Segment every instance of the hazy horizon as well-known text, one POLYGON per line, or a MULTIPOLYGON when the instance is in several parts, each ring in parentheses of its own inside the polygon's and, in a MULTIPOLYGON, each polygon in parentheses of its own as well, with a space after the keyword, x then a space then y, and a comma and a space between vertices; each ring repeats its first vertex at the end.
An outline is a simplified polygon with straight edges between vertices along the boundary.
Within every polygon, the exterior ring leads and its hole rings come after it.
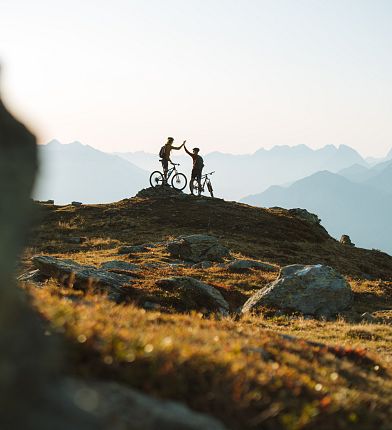
POLYGON ((99 0, 56 2, 45 0, 0 0, 0 60, 2 64, 2 92, 11 109, 32 125, 43 144, 54 136, 64 142, 77 140, 107 152, 143 150, 154 153, 170 134, 179 142, 187 138, 190 145, 198 145, 205 152, 251 153, 261 147, 305 144, 315 149, 330 144, 351 146, 364 156, 384 156, 392 146, 392 61, 389 53, 392 42, 392 4, 386 0, 372 2, 364 0, 331 1, 290 0, 258 1, 212 0, 208 2, 171 0, 166 1, 116 0, 110 3, 99 0))

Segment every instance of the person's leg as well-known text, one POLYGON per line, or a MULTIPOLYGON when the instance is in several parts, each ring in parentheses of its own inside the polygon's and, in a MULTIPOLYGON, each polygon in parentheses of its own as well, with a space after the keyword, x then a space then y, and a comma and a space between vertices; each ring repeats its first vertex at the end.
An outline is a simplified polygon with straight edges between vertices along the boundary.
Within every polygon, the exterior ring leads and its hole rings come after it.
POLYGON ((195 177, 195 172, 196 171, 192 170, 190 182, 190 190, 192 195, 194 195, 193 189, 194 191, 193 184, 195 177))
POLYGON ((201 180, 202 172, 201 170, 197 172, 196 179, 198 183, 198 194, 200 197, 202 189, 201 180))
POLYGON ((164 159, 160 162, 162 162, 164 178, 164 181, 166 184, 167 180, 168 164, 168 160, 164 160, 164 159))

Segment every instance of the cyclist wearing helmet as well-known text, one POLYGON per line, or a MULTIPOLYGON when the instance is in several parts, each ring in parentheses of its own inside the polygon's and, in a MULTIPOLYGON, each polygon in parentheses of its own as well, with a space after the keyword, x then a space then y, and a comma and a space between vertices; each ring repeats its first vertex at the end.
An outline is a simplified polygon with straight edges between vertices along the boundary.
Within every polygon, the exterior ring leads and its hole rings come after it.
POLYGON ((161 161, 163 168, 165 180, 167 177, 168 165, 171 161, 170 156, 172 150, 179 150, 184 146, 186 141, 184 141, 182 145, 178 147, 173 146, 174 139, 172 137, 168 137, 167 143, 163 146, 161 147, 159 155, 161 159, 160 161, 161 161))
POLYGON ((190 188, 191 194, 194 195, 193 188, 193 184, 194 180, 197 180, 198 184, 198 194, 200 197, 201 193, 201 180, 202 172, 204 165, 203 158, 199 155, 200 149, 198 148, 193 148, 193 152, 188 151, 186 147, 184 141, 184 148, 187 153, 187 154, 191 156, 193 160, 193 166, 191 175, 190 188))

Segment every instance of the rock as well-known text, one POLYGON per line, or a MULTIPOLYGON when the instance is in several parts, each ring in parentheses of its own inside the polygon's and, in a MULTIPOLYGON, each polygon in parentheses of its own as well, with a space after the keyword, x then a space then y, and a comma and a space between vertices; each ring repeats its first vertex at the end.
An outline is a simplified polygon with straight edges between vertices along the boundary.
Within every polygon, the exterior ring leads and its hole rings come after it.
POLYGON ((65 284, 74 278, 73 285, 83 289, 91 286, 96 289, 108 291, 110 298, 117 301, 123 299, 127 294, 127 289, 122 287, 129 287, 132 279, 128 276, 110 272, 90 266, 81 265, 71 260, 62 260, 48 256, 37 256, 32 258, 33 265, 45 275, 58 279, 65 284))
POLYGON ((289 214, 293 215, 306 221, 312 224, 314 224, 319 225, 321 221, 317 215, 309 212, 305 209, 298 208, 288 209, 289 214))
POLYGON ((340 239, 340 242, 341 244, 353 247, 355 247, 355 244, 351 242, 351 240, 349 236, 347 235, 342 235, 340 239))
POLYGON ((203 234, 194 234, 196 235, 181 236, 174 241, 167 243, 166 247, 171 256, 196 263, 204 261, 216 261, 221 262, 224 257, 229 257, 229 250, 219 243, 219 242, 215 237, 203 234))
POLYGON ((290 265, 281 269, 278 279, 254 294, 243 306, 241 310, 242 313, 256 310, 260 306, 269 306, 290 311, 298 311, 304 314, 322 316, 329 316, 346 309, 351 305, 353 298, 351 288, 344 278, 337 272, 329 266, 317 265, 290 265))
POLYGON ((192 265, 191 267, 195 269, 207 269, 213 266, 213 263, 210 261, 203 261, 192 265))
POLYGON ((139 271, 141 270, 139 265, 130 263, 124 261, 116 260, 112 260, 101 264, 101 268, 105 270, 114 270, 133 271, 139 271))
POLYGON ((181 191, 176 189, 175 189, 168 185, 161 185, 163 186, 152 187, 141 190, 136 194, 136 197, 159 198, 177 198, 183 198, 188 196, 181 191))
POLYGON ((72 206, 79 207, 83 205, 83 203, 75 201, 72 201, 71 204, 72 206))
POLYGON ((174 291, 178 293, 184 301, 187 310, 206 309, 210 311, 217 311, 223 314, 227 314, 229 310, 229 305, 218 290, 211 286, 191 277, 180 276, 176 277, 161 279, 156 282, 157 286, 168 291, 174 291))
POLYGON ((375 323, 378 322, 378 318, 377 318, 370 313, 368 312, 366 312, 361 315, 361 320, 365 322, 371 323, 375 323))
POLYGON ((135 254, 139 253, 148 252, 148 247, 147 249, 146 245, 134 245, 132 246, 123 246, 119 248, 118 253, 119 254, 121 255, 126 254, 135 254))
POLYGON ((272 265, 267 263, 263 263, 255 260, 234 260, 226 265, 227 269, 233 272, 245 272, 251 269, 255 269, 265 271, 277 271, 276 267, 272 265))
POLYGON ((99 381, 90 381, 86 384, 74 379, 67 381, 67 390, 75 397, 75 393, 80 393, 75 399, 80 401, 82 406, 88 405, 91 412, 102 424, 104 429, 118 430, 226 430, 225 426, 215 418, 189 409, 186 405, 173 401, 157 399, 124 385, 115 382, 99 381))
POLYGON ((143 304, 143 308, 147 310, 159 310, 161 307, 162 306, 158 303, 151 302, 149 301, 145 301, 143 304))
POLYGON ((54 205, 55 201, 53 200, 48 200, 44 201, 39 201, 39 203, 44 204, 50 205, 54 205))
POLYGON ((87 237, 69 237, 64 240, 66 243, 77 244, 81 244, 86 242, 87 241, 87 237))
POLYGON ((47 276, 40 271, 41 270, 35 269, 37 270, 30 271, 21 275, 17 278, 18 281, 23 282, 29 282, 39 284, 43 282, 48 279, 48 276, 47 276))

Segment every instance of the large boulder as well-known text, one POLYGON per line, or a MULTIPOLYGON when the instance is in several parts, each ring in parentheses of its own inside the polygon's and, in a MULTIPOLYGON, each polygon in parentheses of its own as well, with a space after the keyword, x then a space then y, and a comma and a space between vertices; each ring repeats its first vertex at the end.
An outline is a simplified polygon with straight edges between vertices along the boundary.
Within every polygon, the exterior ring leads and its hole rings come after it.
POLYGON ((241 312, 245 313, 250 311, 254 311, 263 306, 274 307, 284 310, 293 311, 298 311, 304 314, 320 316, 330 316, 346 309, 351 305, 353 298, 351 289, 349 285, 343 277, 331 267, 318 264, 320 265, 293 265, 287 266, 281 269, 278 279, 254 294, 243 306, 241 312))
POLYGON ((229 250, 218 241, 215 237, 204 234, 193 234, 195 235, 181 236, 175 240, 167 243, 166 247, 171 256, 196 263, 203 261, 216 261, 221 262, 224 258, 229 256, 229 250))
POLYGON ((122 299, 126 296, 130 289, 125 287, 129 287, 132 282, 132 278, 128 276, 111 272, 96 268, 92 266, 81 265, 71 260, 63 260, 48 256, 36 256, 32 258, 33 265, 42 272, 46 276, 55 278, 66 284, 71 283, 75 286, 82 289, 90 287, 108 292, 108 297, 114 300, 118 301, 122 299))
POLYGON ((209 311, 219 312, 223 314, 227 314, 229 310, 229 305, 217 289, 194 278, 183 276, 179 276, 177 277, 167 278, 156 281, 157 286, 168 291, 172 291, 178 294, 183 303, 186 310, 196 310, 205 309, 209 311))

